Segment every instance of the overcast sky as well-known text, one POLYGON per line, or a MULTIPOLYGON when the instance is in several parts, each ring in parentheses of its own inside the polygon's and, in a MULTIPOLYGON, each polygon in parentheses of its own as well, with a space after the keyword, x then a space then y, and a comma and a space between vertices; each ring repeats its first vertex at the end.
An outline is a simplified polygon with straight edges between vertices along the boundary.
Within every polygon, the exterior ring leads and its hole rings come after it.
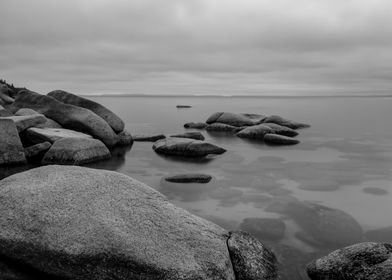
POLYGON ((392 0, 142 0, 0 0, 0 76, 19 86, 25 86, 42 93, 55 89, 62 89, 77 93, 183 94, 252 94, 256 95, 329 94, 392 94, 392 0))

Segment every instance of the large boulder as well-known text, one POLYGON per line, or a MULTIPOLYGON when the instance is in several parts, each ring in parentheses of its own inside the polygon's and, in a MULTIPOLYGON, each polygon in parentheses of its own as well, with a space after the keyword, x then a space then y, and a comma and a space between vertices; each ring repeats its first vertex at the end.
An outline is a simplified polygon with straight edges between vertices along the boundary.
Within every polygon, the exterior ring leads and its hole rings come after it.
POLYGON ((22 144, 15 124, 12 120, 8 119, 4 119, 0 118, 0 165, 9 165, 22 164, 26 163, 26 160, 22 144))
POLYGON ((208 124, 216 123, 216 122, 225 124, 238 127, 255 125, 261 122, 264 118, 265 117, 261 115, 251 114, 239 114, 228 112, 216 112, 209 117, 206 122, 208 124))
POLYGON ((259 125, 258 125, 247 127, 243 129, 236 134, 237 136, 242 138, 257 139, 263 139, 266 134, 271 133, 273 132, 271 128, 267 126, 261 124, 259 125))
POLYGON ((40 271, 68 279, 82 280, 111 279, 171 279, 182 280, 189 279, 234 280, 235 278, 227 245, 228 233, 222 228, 171 204, 158 192, 146 185, 129 177, 115 172, 68 166, 45 166, 14 175, 0 181, 0 254, 28 265, 40 271))
POLYGON ((117 134, 117 142, 116 144, 120 146, 125 146, 132 145, 133 141, 133 138, 131 134, 128 130, 123 130, 123 131, 117 134))
POLYGON ((273 123, 263 123, 264 126, 267 126, 272 129, 272 133, 286 136, 290 137, 294 137, 298 135, 299 133, 293 129, 289 128, 290 127, 283 126, 273 123))
POLYGON ((296 122, 282 117, 277 115, 271 115, 263 120, 263 123, 273 123, 293 129, 306 128, 310 127, 310 125, 303 123, 296 122))
POLYGON ((212 144, 203 141, 183 138, 174 138, 170 137, 165 139, 160 140, 154 143, 153 147, 154 151, 160 154, 176 156, 193 157, 204 157, 210 154, 223 154, 226 150, 222 148, 212 144))
POLYGON ((31 127, 35 127, 42 124, 46 123, 46 118, 44 115, 40 114, 36 114, 34 115, 22 116, 18 116, 2 117, 4 118, 12 120, 15 124, 19 133, 20 133, 31 127))
POLYGON ((46 142, 39 143, 28 147, 24 148, 24 152, 27 159, 32 159, 36 158, 41 157, 48 151, 52 144, 51 143, 46 141, 46 142))
POLYGON ((264 135, 264 142, 269 144, 276 145, 294 145, 299 143, 301 142, 297 139, 290 137, 282 135, 270 133, 268 133, 264 135))
POLYGON ((78 138, 91 139, 93 138, 89 135, 79 132, 67 129, 59 128, 31 128, 27 129, 25 134, 26 138, 32 142, 33 143, 39 143, 47 141, 51 143, 53 143, 57 141, 58 140, 65 138, 78 138))
POLYGON ((24 90, 19 93, 13 104, 13 107, 15 111, 22 108, 30 108, 56 121, 65 128, 71 129, 83 132, 93 136, 105 143, 108 147, 114 146, 117 141, 116 135, 113 130, 104 119, 87 109, 80 107, 63 103, 49 96, 42 95, 28 90, 24 90))
MULTIPOLYGON (((62 126, 55 121, 51 119, 46 117, 46 119, 45 123, 36 125, 35 127, 42 128, 62 128, 62 126)), ((26 116, 35 115, 39 114, 39 113, 32 109, 28 108, 22 108, 15 112, 15 116, 26 116)))
POLYGON ((308 265, 307 270, 308 276, 313 280, 331 280, 335 279, 350 280, 381 280, 392 279, 392 244, 388 243, 379 243, 368 242, 357 244, 337 250, 324 257, 320 258, 308 265))
POLYGON ((48 92, 48 96, 52 97, 64 103, 85 108, 90 110, 99 116, 107 122, 116 133, 121 133, 124 129, 124 124, 122 120, 114 113, 110 110, 98 103, 88 99, 60 90, 56 90, 49 93, 48 92))
POLYGON ((107 159, 111 158, 110 152, 106 146, 100 141, 96 139, 76 138, 65 138, 59 140, 55 142, 45 154, 42 160, 42 164, 55 164, 76 165, 80 165, 96 161, 107 159))
POLYGON ((205 137, 199 132, 184 132, 186 133, 172 135, 169 137, 186 138, 198 140, 205 140, 205 137))

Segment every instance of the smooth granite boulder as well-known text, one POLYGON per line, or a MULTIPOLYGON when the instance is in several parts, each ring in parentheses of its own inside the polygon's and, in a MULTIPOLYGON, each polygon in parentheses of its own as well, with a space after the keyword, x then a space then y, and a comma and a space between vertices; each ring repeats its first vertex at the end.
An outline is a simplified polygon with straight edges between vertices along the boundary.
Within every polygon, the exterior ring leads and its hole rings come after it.
POLYGON ((40 271, 64 278, 78 280, 117 279, 208 280, 231 280, 235 279, 227 244, 228 233, 218 226, 171 204, 165 197, 150 187, 125 175, 114 172, 71 166, 47 166, 34 169, 8 177, 0 182, 0 254, 31 266, 40 271))
POLYGON ((196 174, 182 174, 165 177, 165 180, 169 182, 176 183, 207 183, 211 181, 212 177, 211 175, 203 174, 198 174, 194 173, 196 174))
POLYGON ((240 225, 240 229, 247 232, 251 234, 260 240, 272 240, 276 241, 282 239, 284 236, 286 227, 284 222, 280 219, 276 218, 245 218, 240 225))
POLYGON ((203 129, 207 127, 207 124, 206 123, 198 122, 189 122, 184 124, 184 128, 197 129, 203 129))
POLYGON ((272 129, 272 133, 286 136, 290 137, 294 137, 298 135, 299 133, 293 129, 273 123, 263 123, 264 126, 267 126, 272 129))
POLYGON ((313 280, 333 280, 337 279, 342 280, 383 280, 392 279, 392 243, 381 243, 365 242, 346 247, 335 251, 326 256, 316 260, 308 265, 307 270, 308 276, 313 280))
MULTIPOLYGON (((62 126, 55 121, 51 119, 46 117, 46 119, 45 123, 36 125, 35 127, 42 128, 62 128, 62 126)), ((16 111, 15 116, 26 116, 39 114, 39 113, 32 109, 28 108, 23 108, 16 111)))
POLYGON ((0 118, 0 165, 13 165, 22 164, 26 163, 26 160, 22 144, 15 124, 12 120, 8 119, 0 118))
POLYGON ((123 130, 123 131, 117 134, 117 145, 121 146, 125 146, 130 145, 133 143, 133 138, 129 131, 125 130, 123 130))
POLYGON ((186 138, 198 140, 205 140, 205 137, 199 132, 186 132, 181 134, 171 135, 170 137, 182 138, 186 138))
POLYGON ((98 103, 93 101, 62 90, 56 90, 47 94, 47 95, 56 99, 64 103, 80 107, 85 108, 90 110, 99 116, 107 122, 116 133, 121 133, 124 129, 124 124, 122 120, 114 113, 110 110, 98 103))
POLYGON ((206 128, 207 131, 216 132, 234 132, 234 133, 244 128, 242 127, 238 127, 221 123, 215 123, 208 125, 206 128))
POLYGON ((19 93, 13 104, 13 107, 15 111, 22 108, 30 108, 54 120, 65 128, 71 129, 86 133, 100 140, 109 147, 114 146, 117 141, 116 135, 113 130, 104 119, 89 110, 84 108, 63 103, 49 96, 42 95, 28 90, 24 90, 19 93))
POLYGON ((194 157, 204 157, 210 154, 221 154, 227 151, 222 148, 212 144, 203 141, 183 138, 174 138, 170 137, 165 139, 160 140, 154 143, 153 147, 154 151, 160 154, 175 156, 194 157))
POLYGON ((237 231, 235 232, 230 232, 230 236, 227 242, 233 266, 235 272, 236 280, 274 280, 278 278, 276 260, 276 256, 259 241, 246 232, 237 231))
POLYGON ((39 157, 42 157, 49 149, 52 145, 51 143, 46 141, 46 142, 39 143, 28 147, 24 148, 24 152, 27 159, 31 159, 39 157))
POLYGON ((263 137, 265 143, 276 145, 294 145, 299 143, 301 142, 297 139, 290 137, 282 135, 269 133, 264 135, 264 139, 263 137))
POLYGON ((265 117, 261 115, 251 114, 239 114, 228 112, 216 112, 209 117, 206 122, 208 124, 216 123, 221 123, 237 127, 248 126, 256 125, 257 124, 261 122, 264 118, 265 117), (260 116, 257 119, 256 116, 260 116))
POLYGON ((134 134, 133 136, 133 140, 139 142, 154 142, 159 140, 162 139, 166 138, 166 136, 162 134, 134 134))
POLYGON ((259 124, 261 125, 250 126, 243 129, 236 134, 238 137, 252 139, 263 139, 265 135, 269 133, 273 133, 273 130, 269 127, 262 124, 259 124))
POLYGON ((80 165, 100 160, 109 159, 111 156, 110 152, 106 146, 100 141, 96 139, 78 138, 65 138, 56 141, 45 154, 42 160, 42 164, 53 164, 76 165, 80 165))
POLYGON ((41 143, 47 141, 51 143, 53 143, 57 141, 58 140, 65 138, 78 138, 91 139, 93 138, 89 135, 79 132, 67 129, 59 128, 31 128, 27 129, 25 134, 26 138, 30 140, 33 143, 41 143))
POLYGON ((310 127, 310 125, 289 120, 277 115, 273 115, 268 117, 263 120, 263 123, 273 123, 293 129, 306 128, 310 127))
POLYGON ((40 114, 36 114, 34 115, 22 116, 18 116, 2 117, 4 118, 12 120, 15 124, 19 133, 20 133, 31 127, 36 127, 45 123, 46 123, 46 118, 44 115, 40 114))

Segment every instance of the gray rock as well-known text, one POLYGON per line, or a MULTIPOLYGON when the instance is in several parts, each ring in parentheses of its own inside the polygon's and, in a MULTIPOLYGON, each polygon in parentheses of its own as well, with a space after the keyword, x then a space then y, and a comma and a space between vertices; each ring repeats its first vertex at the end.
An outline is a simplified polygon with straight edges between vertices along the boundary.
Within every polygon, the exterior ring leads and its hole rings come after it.
POLYGON ((190 105, 176 105, 176 108, 192 108, 192 106, 190 105))
POLYGON ((154 141, 160 140, 166 138, 166 136, 162 134, 156 134, 152 135, 146 134, 134 134, 133 136, 133 140, 139 142, 156 142, 154 141))
POLYGON ((273 123, 263 123, 264 126, 267 126, 272 129, 272 133, 286 136, 290 137, 294 137, 298 135, 299 133, 293 129, 292 129, 288 127, 273 123))
POLYGON ((244 231, 248 232, 260 240, 265 240, 265 239, 277 241, 283 238, 285 233, 285 223, 281 219, 273 218, 245 218, 240 225, 240 229, 244 231))
POLYGON ((351 280, 381 280, 392 279, 392 244, 388 243, 377 243, 367 242, 353 245, 335 251, 326 256, 316 260, 308 265, 307 270, 308 276, 313 280, 330 280, 334 279, 351 280))
MULTIPOLYGON (((45 123, 36 125, 35 127, 42 128, 62 128, 62 126, 55 121, 51 119, 46 117, 46 121, 45 123)), ((15 114, 15 116, 26 116, 39 114, 39 113, 32 109, 28 108, 21 108, 23 109, 19 109, 15 114)))
POLYGON ((61 128, 30 128, 26 130, 26 138, 28 139, 33 143, 41 143, 47 141, 51 143, 53 143, 57 141, 58 140, 65 138, 80 138, 91 139, 93 138, 89 135, 79 132, 67 129, 61 128))
POLYGON ((0 117, 6 117, 13 116, 13 114, 2 106, 0 104, 0 117))
POLYGON ((365 234, 368 240, 374 242, 387 242, 392 243, 392 226, 388 226, 383 228, 372 230, 367 231, 365 234))
POLYGON ((294 145, 300 143, 300 141, 296 139, 286 136, 275 134, 271 134, 269 133, 264 135, 264 142, 269 144, 280 145, 294 145))
POLYGON ((212 177, 211 175, 201 174, 181 174, 179 175, 169 176, 165 178, 166 181, 176 183, 207 183, 211 181, 212 177))
POLYGON ((293 129, 306 128, 310 127, 310 125, 289 120, 277 115, 273 115, 268 117, 263 120, 263 123, 273 123, 293 129))
POLYGON ((212 144, 205 142, 197 140, 182 138, 174 138, 170 137, 165 139, 160 140, 154 143, 153 147, 154 151, 160 154, 176 156, 193 157, 204 157, 210 154, 221 154, 227 151, 222 148, 212 144))
POLYGON ((11 91, 7 85, 5 84, 0 84, 0 104, 4 105, 6 104, 10 104, 14 102, 14 100, 10 95, 10 91, 11 91))
POLYGON ((47 95, 56 99, 64 103, 80 107, 85 108, 90 110, 99 116, 107 122, 116 133, 121 133, 124 129, 124 124, 122 120, 114 113, 110 110, 98 103, 93 101, 62 90, 56 90, 47 94, 47 95))
POLYGON ((52 145, 51 143, 46 141, 46 142, 39 143, 28 147, 26 148, 24 148, 24 152, 27 159, 29 159, 43 156, 45 152, 49 150, 49 149, 52 145))
POLYGON ((243 129, 236 134, 237 136, 242 138, 257 139, 263 139, 266 134, 271 133, 273 132, 271 128, 262 124, 259 125, 251 126, 250 126, 243 129))
POLYGON ((22 144, 15 124, 12 120, 8 119, 4 119, 0 118, 0 165, 11 165, 22 164, 26 163, 26 160, 22 144))
POLYGON ((207 127, 207 124, 206 123, 198 122, 189 122, 184 124, 184 128, 199 129, 203 129, 207 127))
POLYGON ((218 112, 213 114, 207 119, 206 123, 209 124, 216 123, 216 122, 238 127, 246 126, 250 126, 258 124, 263 118, 264 120, 264 116, 253 114, 239 114, 228 112, 218 112), (255 116, 259 116, 259 118, 255 118, 255 116))
POLYGON ((259 241, 247 233, 245 232, 238 231, 236 232, 230 232, 230 236, 227 243, 234 270, 235 272, 236 280, 272 280, 277 279, 277 274, 276 259, 273 253, 268 249, 259 241))
POLYGON ((109 159, 111 156, 110 152, 106 146, 100 141, 96 139, 76 138, 65 138, 56 141, 46 153, 42 160, 42 164, 55 164, 76 165, 80 165, 100 160, 109 159))
POLYGON ((109 147, 115 145, 117 140, 116 135, 113 130, 104 119, 89 110, 84 108, 63 103, 49 96, 41 95, 32 91, 24 90, 19 93, 13 105, 15 111, 22 108, 29 108, 33 109, 49 118, 53 119, 65 128, 76 130, 89 134, 105 143, 109 147))
POLYGON ((35 127, 46 122, 46 119, 44 115, 40 114, 34 114, 36 115, 20 116, 16 116, 4 117, 4 118, 12 120, 15 124, 19 133, 20 133, 31 127, 35 127))
POLYGON ((132 145, 133 141, 132 135, 131 135, 129 131, 125 130, 123 130, 123 131, 117 134, 117 145, 121 146, 125 146, 132 145))
POLYGON ((170 137, 182 138, 186 138, 198 140, 205 140, 205 137, 199 132, 186 132, 181 134, 171 135, 170 137))
POLYGON ((234 275, 227 246, 227 232, 218 226, 211 223, 171 204, 159 193, 145 184, 119 173, 79 167, 63 166, 45 166, 8 177, 0 182, 0 254, 12 258, 29 265, 40 271, 69 279, 81 280, 112 279, 161 279, 192 280, 196 279, 227 280, 234 280, 234 275))
POLYGON ((207 131, 220 132, 236 132, 242 129, 244 127, 238 127, 221 123, 215 123, 208 125, 206 128, 207 131))

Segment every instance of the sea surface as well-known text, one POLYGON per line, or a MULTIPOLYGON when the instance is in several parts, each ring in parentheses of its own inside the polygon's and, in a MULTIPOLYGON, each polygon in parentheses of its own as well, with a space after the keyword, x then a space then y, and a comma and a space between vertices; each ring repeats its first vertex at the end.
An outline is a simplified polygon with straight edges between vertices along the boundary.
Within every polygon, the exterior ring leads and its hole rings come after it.
MULTIPOLYGON (((117 113, 124 121, 130 133, 162 133, 167 135, 190 131, 183 128, 185 122, 203 122, 214 112, 223 111, 269 115, 276 114, 294 120, 311 124, 310 128, 299 130, 300 144, 293 146, 270 146, 258 141, 248 141, 229 134, 202 132, 208 141, 227 149, 226 153, 203 160, 167 157, 154 153, 151 142, 135 142, 132 147, 113 149, 112 160, 87 165, 91 167, 118 171, 144 182, 166 195, 171 202, 216 223, 229 230, 243 229, 245 218, 278 218, 285 224, 284 237, 277 240, 263 238, 263 231, 258 235, 276 254, 282 263, 283 279, 307 279, 303 270, 307 261, 350 243, 350 223, 358 222, 364 233, 371 230, 392 226, 392 98, 384 97, 294 97, 249 97, 243 98, 231 97, 91 97, 117 113), (213 175, 213 180, 207 184, 176 184, 165 182, 162 178, 169 175, 195 172, 213 175), (319 234, 315 228, 342 228, 343 232, 326 230, 327 237, 314 236, 319 234), (177 104, 192 105, 191 109, 176 109, 177 104), (333 210, 326 214, 318 209, 321 205, 333 210), (344 215, 340 217, 340 211, 332 212, 336 209, 344 211, 344 215), (348 215, 353 218, 347 222, 348 215)), ((15 168, 2 171, 2 176, 14 173, 15 168)), ((357 241, 353 235, 353 243, 357 241)))

